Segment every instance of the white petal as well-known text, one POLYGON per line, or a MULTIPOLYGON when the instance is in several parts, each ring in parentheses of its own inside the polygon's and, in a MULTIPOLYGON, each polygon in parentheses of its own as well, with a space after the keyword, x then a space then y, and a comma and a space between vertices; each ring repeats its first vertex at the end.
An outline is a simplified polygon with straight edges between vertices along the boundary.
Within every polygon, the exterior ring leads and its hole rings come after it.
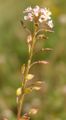
POLYGON ((32 13, 28 13, 28 19, 31 21, 33 21, 33 17, 32 13))
POLYGON ((41 18, 39 18, 39 22, 42 23, 43 22, 41 18))
POLYGON ((24 12, 23 10, 23 13, 27 13, 32 11, 31 5, 30 7, 26 8, 24 12))
POLYGON ((39 14, 39 6, 36 6, 33 10, 33 14, 36 16, 40 15, 39 14))
POLYGON ((53 23, 51 19, 49 22, 48 20, 48 26, 51 28, 53 28, 53 23))
POLYGON ((24 16, 24 20, 28 20, 28 16, 24 16))

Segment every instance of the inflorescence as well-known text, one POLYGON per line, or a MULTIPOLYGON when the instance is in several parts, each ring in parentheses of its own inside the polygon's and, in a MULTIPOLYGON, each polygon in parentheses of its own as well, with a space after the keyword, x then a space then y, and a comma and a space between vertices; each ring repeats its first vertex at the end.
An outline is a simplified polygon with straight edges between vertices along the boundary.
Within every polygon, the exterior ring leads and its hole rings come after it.
POLYGON ((33 9, 31 6, 27 8, 22 12, 27 15, 24 16, 24 20, 27 20, 32 22, 32 21, 36 23, 44 23, 48 25, 48 27, 53 28, 53 22, 51 18, 52 13, 46 8, 40 8, 39 6, 35 6, 33 9))

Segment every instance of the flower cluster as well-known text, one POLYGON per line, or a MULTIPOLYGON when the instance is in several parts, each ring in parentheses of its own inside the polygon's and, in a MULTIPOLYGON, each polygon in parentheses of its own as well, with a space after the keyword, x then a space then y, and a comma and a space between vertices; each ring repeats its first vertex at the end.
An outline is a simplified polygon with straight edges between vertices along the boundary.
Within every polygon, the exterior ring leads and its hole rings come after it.
POLYGON ((53 23, 51 19, 51 12, 46 8, 41 8, 38 6, 33 7, 35 8, 29 7, 22 12, 26 14, 24 17, 24 20, 34 21, 35 23, 39 22, 37 23, 43 23, 44 22, 51 28, 53 28, 53 23))

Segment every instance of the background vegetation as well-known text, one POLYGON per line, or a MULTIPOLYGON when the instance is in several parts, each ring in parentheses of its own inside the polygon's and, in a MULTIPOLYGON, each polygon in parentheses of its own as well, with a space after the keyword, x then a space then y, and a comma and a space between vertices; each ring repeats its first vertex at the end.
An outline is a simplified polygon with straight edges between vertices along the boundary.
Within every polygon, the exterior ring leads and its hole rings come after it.
MULTIPOLYGON (((31 117, 31 120, 66 120, 66 0, 18 0, 0 0, 0 120, 2 116, 8 116, 9 120, 16 120, 17 107, 16 106, 16 89, 19 87, 20 83, 20 69, 21 65, 25 62, 27 62, 28 56, 26 41, 27 34, 26 34, 21 25, 20 22, 23 18, 23 13, 22 13, 25 8, 31 5, 32 6, 38 5, 44 7, 44 6, 50 9, 52 12, 54 24, 54 33, 47 34, 48 36, 48 40, 42 42, 37 44, 37 49, 41 47, 41 46, 45 47, 49 47, 53 49, 54 50, 50 52, 40 53, 35 56, 33 60, 45 59, 46 60, 50 61, 50 64, 46 66, 37 66, 32 69, 32 73, 33 71, 37 76, 37 78, 35 79, 43 80, 45 84, 44 85, 43 89, 38 93, 39 92, 34 92, 30 95, 28 96, 27 94, 24 106, 24 113, 26 110, 27 112, 30 107, 30 106, 34 106, 39 107, 39 111, 37 115, 31 117)), ((30 24, 30 28, 32 29, 32 27, 30 24)))

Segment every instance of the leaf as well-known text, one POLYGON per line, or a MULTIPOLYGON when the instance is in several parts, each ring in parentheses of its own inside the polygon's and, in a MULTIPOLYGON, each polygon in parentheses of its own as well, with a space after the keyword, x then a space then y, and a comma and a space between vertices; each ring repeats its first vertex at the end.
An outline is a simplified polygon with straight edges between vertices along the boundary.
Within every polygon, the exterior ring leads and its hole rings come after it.
POLYGON ((32 74, 28 74, 26 78, 28 80, 30 80, 34 78, 34 75, 32 74))
POLYGON ((21 95, 21 90, 22 92, 21 88, 18 88, 16 91, 16 95, 19 96, 21 95))
POLYGON ((24 91, 25 94, 30 94, 28 93, 32 92, 32 88, 25 88, 24 91))

